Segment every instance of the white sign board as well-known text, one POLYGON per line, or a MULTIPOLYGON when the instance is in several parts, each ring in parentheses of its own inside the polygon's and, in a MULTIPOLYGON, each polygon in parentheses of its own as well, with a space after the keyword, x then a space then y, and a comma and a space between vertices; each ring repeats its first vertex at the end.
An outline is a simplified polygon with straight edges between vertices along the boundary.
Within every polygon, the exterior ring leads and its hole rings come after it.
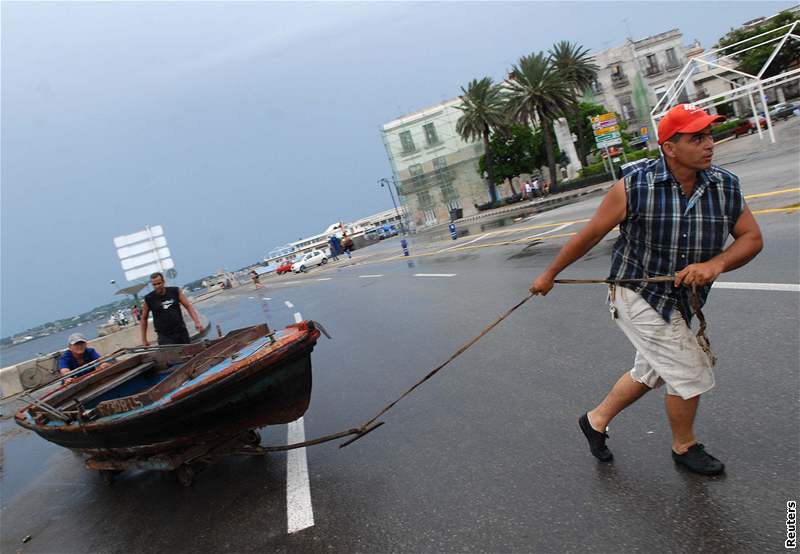
POLYGON ((122 268, 125 272, 125 277, 129 282, 144 277, 156 272, 162 272, 174 268, 174 264, 161 225, 156 225, 135 233, 114 238, 114 242, 122 268))

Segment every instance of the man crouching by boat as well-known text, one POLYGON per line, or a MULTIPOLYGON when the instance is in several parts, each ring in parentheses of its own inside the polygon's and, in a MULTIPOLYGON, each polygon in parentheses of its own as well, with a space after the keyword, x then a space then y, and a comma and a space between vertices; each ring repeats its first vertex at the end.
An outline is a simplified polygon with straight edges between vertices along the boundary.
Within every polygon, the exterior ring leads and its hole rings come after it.
MULTIPOLYGON (((68 349, 61 354, 58 361, 59 373, 64 376, 81 367, 100 358, 100 354, 94 349, 88 346, 86 338, 81 333, 72 333, 68 339, 68 349)), ((66 378, 63 384, 68 384, 76 380, 76 378, 66 378)), ((103 369, 111 364, 104 363, 99 365, 99 369, 103 369)))
POLYGON ((142 343, 145 347, 150 345, 147 339, 148 317, 152 310, 155 330, 158 337, 158 345, 183 344, 190 344, 190 337, 182 316, 180 305, 184 306, 190 315, 198 332, 202 333, 203 327, 198 314, 181 289, 177 287, 167 287, 162 273, 156 272, 151 275, 150 282, 154 290, 145 296, 140 324, 142 343))
POLYGON ((588 224, 563 247, 549 267, 531 284, 532 294, 548 294, 559 272, 583 256, 618 224, 620 235, 613 247, 610 280, 636 279, 674 274, 674 282, 627 282, 611 286, 609 297, 613 317, 636 349, 634 368, 622 375, 602 402, 579 418, 579 425, 594 456, 605 463, 613 459, 606 445, 608 423, 618 414, 651 389, 666 383, 665 405, 672 432, 672 459, 693 472, 711 476, 723 472, 724 464, 704 450, 695 437, 693 426, 700 395, 714 387, 713 356, 702 348, 688 325, 693 314, 692 287, 697 287, 700 307, 705 302, 712 283, 720 274, 743 266, 759 253, 763 245, 760 230, 743 197, 737 176, 711 164, 714 144, 710 124, 723 118, 684 103, 671 109, 657 126, 662 155, 659 159, 645 161, 613 186, 588 224), (728 248, 723 248, 729 234, 735 238, 728 248))

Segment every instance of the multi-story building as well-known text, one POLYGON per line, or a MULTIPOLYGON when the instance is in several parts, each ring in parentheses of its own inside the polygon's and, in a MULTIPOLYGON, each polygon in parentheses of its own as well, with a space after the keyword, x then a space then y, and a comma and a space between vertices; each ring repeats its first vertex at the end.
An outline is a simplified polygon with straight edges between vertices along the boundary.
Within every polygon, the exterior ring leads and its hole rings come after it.
MULTIPOLYGON (((601 104, 611 111, 617 112, 623 120, 628 123, 629 131, 650 125, 649 112, 680 72, 687 60, 686 48, 683 44, 683 36, 680 30, 674 29, 669 31, 637 40, 630 39, 623 44, 594 54, 596 64, 599 68, 596 80, 591 91, 595 103, 601 104)), ((677 100, 687 103, 694 94, 694 89, 683 91, 677 100)))
POLYGON ((485 151, 482 142, 465 142, 456 131, 456 123, 463 112, 457 108, 461 103, 460 99, 454 99, 398 118, 382 126, 381 134, 392 169, 401 203, 412 227, 420 227, 448 220, 450 210, 461 208, 465 216, 477 212, 475 205, 489 202, 488 189, 478 170, 478 161, 485 151))

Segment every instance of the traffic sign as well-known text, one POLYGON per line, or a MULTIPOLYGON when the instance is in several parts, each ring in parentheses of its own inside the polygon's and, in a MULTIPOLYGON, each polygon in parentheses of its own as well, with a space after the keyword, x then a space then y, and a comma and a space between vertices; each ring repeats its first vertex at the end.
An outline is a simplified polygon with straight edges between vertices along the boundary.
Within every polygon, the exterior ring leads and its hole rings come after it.
POLYGON ((596 137, 601 137, 605 135, 617 132, 617 134, 620 130, 620 128, 617 124, 612 126, 609 126, 604 128, 598 129, 593 132, 596 137))
POLYGON ((161 272, 175 268, 161 225, 147 226, 144 230, 132 234, 115 237, 114 242, 126 279, 132 281, 149 275, 155 272, 161 272))

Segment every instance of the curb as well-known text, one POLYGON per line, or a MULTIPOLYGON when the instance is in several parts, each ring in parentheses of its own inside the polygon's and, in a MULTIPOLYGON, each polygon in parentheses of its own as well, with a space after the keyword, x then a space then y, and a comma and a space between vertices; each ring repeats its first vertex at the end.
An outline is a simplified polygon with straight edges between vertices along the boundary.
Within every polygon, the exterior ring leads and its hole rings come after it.
MULTIPOLYGON (((525 203, 518 203, 507 207, 479 213, 453 221, 452 223, 461 224, 473 222, 478 220, 511 213, 519 211, 520 212, 529 210, 542 211, 548 211, 542 208, 552 207, 563 204, 586 195, 607 191, 615 182, 610 180, 609 182, 590 187, 586 187, 577 191, 568 193, 562 193, 564 196, 558 196, 542 200, 525 203)), ((420 230, 415 234, 424 234, 439 231, 447 226, 452 222, 444 222, 420 230)))

